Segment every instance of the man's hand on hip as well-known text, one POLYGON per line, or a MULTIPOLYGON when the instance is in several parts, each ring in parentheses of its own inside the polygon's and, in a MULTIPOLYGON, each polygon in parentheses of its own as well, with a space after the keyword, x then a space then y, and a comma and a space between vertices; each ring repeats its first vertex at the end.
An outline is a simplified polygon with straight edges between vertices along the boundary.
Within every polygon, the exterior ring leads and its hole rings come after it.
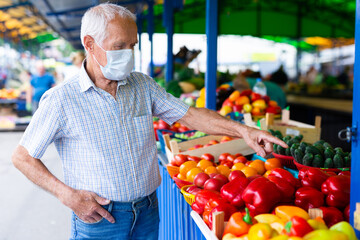
POLYGON ((100 205, 106 205, 110 203, 110 200, 105 199, 92 192, 87 191, 83 190, 75 190, 71 195, 67 201, 66 205, 68 205, 81 220, 90 223, 94 223, 100 221, 103 217, 111 223, 115 223, 115 220, 111 214, 100 205))

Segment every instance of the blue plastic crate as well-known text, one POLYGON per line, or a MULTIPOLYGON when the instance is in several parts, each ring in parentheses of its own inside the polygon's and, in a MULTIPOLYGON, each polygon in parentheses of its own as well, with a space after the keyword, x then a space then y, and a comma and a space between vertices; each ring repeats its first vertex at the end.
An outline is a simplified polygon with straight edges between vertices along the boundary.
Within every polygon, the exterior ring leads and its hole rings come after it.
POLYGON ((159 203, 159 213, 160 217, 159 236, 159 240, 167 240, 171 239, 182 240, 205 240, 205 238, 190 215, 191 209, 190 205, 186 202, 180 191, 174 182, 170 177, 167 171, 165 166, 159 161, 159 168, 162 179, 162 183, 157 190, 157 194, 159 203))

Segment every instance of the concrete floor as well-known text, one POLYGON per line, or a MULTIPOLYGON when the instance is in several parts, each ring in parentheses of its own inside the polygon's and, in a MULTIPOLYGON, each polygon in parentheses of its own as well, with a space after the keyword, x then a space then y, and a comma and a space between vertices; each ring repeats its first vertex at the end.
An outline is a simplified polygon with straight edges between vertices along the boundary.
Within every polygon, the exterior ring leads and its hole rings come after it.
MULTIPOLYGON (((64 206, 53 196, 38 187, 31 182, 14 167, 11 162, 11 156, 23 133, 0 133, 0 217, 0 240, 64 240, 69 238, 70 234, 70 224, 71 210, 64 206)), ((51 145, 46 152, 42 160, 51 172, 60 179, 63 179, 61 166, 61 162, 54 145, 51 145)))

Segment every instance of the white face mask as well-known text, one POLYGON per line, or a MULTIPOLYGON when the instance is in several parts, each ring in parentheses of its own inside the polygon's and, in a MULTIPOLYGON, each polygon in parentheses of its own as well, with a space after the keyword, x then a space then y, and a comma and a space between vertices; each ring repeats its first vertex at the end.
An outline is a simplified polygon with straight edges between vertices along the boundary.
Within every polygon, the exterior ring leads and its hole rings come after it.
POLYGON ((106 52, 107 63, 104 67, 100 65, 95 56, 94 57, 95 60, 98 64, 104 76, 104 77, 110 80, 119 81, 124 79, 129 76, 134 66, 134 54, 132 49, 115 50, 107 51, 102 48, 98 43, 96 43, 102 50, 106 52))

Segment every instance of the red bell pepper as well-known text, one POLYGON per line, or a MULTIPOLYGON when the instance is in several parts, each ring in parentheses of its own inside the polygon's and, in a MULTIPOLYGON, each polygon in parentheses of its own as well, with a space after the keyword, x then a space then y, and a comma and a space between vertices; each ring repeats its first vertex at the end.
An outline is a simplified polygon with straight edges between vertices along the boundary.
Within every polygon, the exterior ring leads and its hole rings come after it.
POLYGON ((262 213, 268 213, 281 199, 281 193, 277 186, 271 181, 264 177, 259 177, 254 180, 247 186, 243 192, 242 197, 245 203, 247 208, 249 208, 251 216, 255 216, 262 213))
POLYGON ((272 176, 268 176, 268 179, 272 182, 276 184, 282 195, 281 200, 282 203, 289 203, 293 202, 294 198, 295 188, 289 182, 284 179, 278 177, 272 176))
POLYGON ((243 177, 239 176, 234 179, 230 182, 224 185, 221 189, 221 197, 226 200, 230 202, 233 206, 238 207, 242 207, 244 206, 244 202, 242 199, 242 193, 247 186, 250 182, 246 177, 243 177))
POLYGON ((217 199, 210 199, 206 204, 204 210, 203 216, 204 222, 208 225, 211 230, 212 226, 212 214, 215 212, 220 212, 220 211, 224 212, 224 221, 228 221, 232 214, 236 212, 238 210, 237 209, 225 200, 220 198, 215 198, 217 199))
POLYGON ((225 227, 225 229, 223 235, 227 235, 225 234, 230 233, 238 237, 239 237, 245 234, 247 234, 251 226, 252 224, 253 226, 254 221, 250 216, 248 208, 245 208, 246 213, 244 214, 240 212, 235 212, 230 218, 228 222, 225 227))
POLYGON ((326 201, 327 205, 333 207, 341 208, 345 208, 349 203, 350 199, 350 177, 348 176, 333 176, 329 178, 322 184, 322 191, 326 196, 327 194, 326 201))
POLYGON ((221 198, 220 194, 218 192, 209 190, 200 190, 195 196, 195 200, 193 204, 191 206, 194 211, 201 215, 203 214, 206 203, 211 199, 214 199, 221 198))
POLYGON ((329 175, 325 172, 319 169, 313 168, 304 168, 300 170, 298 176, 301 181, 301 185, 305 187, 311 187, 321 190, 321 187, 322 183, 326 181, 329 177, 329 175))
POLYGON ((292 236, 302 237, 306 235, 308 233, 313 231, 313 229, 306 220, 298 216, 295 216, 291 217, 289 222, 286 223, 285 228, 287 235, 292 236))
POLYGON ((342 176, 340 175, 350 176, 351 174, 351 172, 349 171, 342 171, 337 175, 342 176))
POLYGON ((330 227, 335 224, 344 220, 343 217, 343 213, 338 209, 334 207, 320 207, 320 208, 323 212, 323 219, 328 227, 330 227))
POLYGON ((252 90, 248 89, 249 90, 243 90, 240 94, 240 96, 250 96, 252 94, 252 90))
POLYGON ((269 106, 271 107, 267 107, 265 111, 267 112, 265 113, 270 113, 277 114, 281 113, 282 110, 281 107, 277 106, 269 106))
POLYGON ((297 190, 295 194, 295 202, 296 206, 300 207, 307 211, 308 211, 309 208, 316 208, 320 207, 324 205, 324 194, 316 189, 311 187, 302 187, 297 190))
POLYGON ((344 210, 343 214, 344 216, 345 221, 349 222, 350 214, 350 204, 348 204, 344 210))
POLYGON ((300 187, 300 183, 299 179, 297 179, 288 171, 284 169, 280 168, 276 168, 270 171, 272 172, 269 175, 269 177, 272 176, 278 177, 285 180, 290 184, 296 189, 300 187))

